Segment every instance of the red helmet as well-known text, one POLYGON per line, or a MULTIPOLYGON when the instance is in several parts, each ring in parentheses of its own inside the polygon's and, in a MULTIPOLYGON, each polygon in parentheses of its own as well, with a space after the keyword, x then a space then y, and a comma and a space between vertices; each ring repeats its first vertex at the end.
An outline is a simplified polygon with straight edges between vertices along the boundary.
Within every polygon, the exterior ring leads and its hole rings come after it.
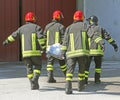
POLYGON ((63 13, 59 10, 57 10, 53 12, 53 19, 61 20, 59 19, 64 18, 63 13))
POLYGON ((35 14, 32 12, 28 12, 25 16, 25 21, 28 22, 26 21, 35 22, 35 14))
POLYGON ((84 20, 84 16, 82 11, 81 10, 77 10, 74 14, 74 15, 73 19, 76 20, 84 21, 82 20, 84 20))

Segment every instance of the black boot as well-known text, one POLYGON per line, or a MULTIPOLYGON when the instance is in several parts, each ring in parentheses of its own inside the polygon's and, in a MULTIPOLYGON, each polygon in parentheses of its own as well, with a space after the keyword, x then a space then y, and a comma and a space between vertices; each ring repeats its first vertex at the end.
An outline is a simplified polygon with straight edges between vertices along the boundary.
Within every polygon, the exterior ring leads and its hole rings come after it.
POLYGON ((100 77, 100 73, 95 73, 95 82, 96 84, 100 84, 101 82, 100 77))
POLYGON ((34 90, 39 89, 39 85, 38 81, 40 74, 36 73, 34 73, 34 75, 32 79, 32 85, 31 89, 34 90))
POLYGON ((85 89, 85 80, 80 80, 82 81, 78 81, 78 90, 79 92, 85 89))
POLYGON ((66 81, 65 89, 65 93, 68 94, 72 94, 72 82, 70 81, 66 81))
POLYGON ((31 90, 33 90, 33 85, 32 78, 29 79, 30 82, 31 90))
POLYGON ((51 83, 56 83, 56 81, 53 76, 53 71, 48 71, 48 81, 46 82, 51 83))

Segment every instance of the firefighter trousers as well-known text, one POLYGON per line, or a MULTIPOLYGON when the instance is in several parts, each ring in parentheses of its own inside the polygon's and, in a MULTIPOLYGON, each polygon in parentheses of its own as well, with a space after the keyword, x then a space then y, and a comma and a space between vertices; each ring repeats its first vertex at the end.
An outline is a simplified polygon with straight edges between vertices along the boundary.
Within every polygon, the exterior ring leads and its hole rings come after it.
POLYGON ((78 64, 78 80, 84 80, 85 78, 85 73, 84 75, 85 68, 87 61, 88 57, 86 56, 81 56, 83 57, 79 57, 71 58, 67 59, 67 67, 66 80, 67 80, 71 81, 73 76, 74 70, 77 62, 78 64))
POLYGON ((27 74, 29 77, 28 78, 33 77, 32 74, 35 72, 39 74, 40 74, 41 68, 42 68, 42 64, 41 57, 39 56, 35 56, 31 57, 27 57, 23 59, 24 61, 25 66, 26 64, 27 74), (31 76, 29 76, 29 75, 30 75, 31 76))
POLYGON ((55 58, 51 56, 48 58, 47 65, 47 71, 53 71, 53 65, 56 59, 57 60, 58 60, 60 67, 63 73, 65 74, 67 69, 66 68, 66 60, 60 60, 55 58))
POLYGON ((92 58, 95 64, 95 80, 99 80, 100 78, 101 70, 102 60, 102 56, 90 56, 86 65, 85 72, 85 77, 87 82, 88 78, 90 66, 92 60, 92 58))

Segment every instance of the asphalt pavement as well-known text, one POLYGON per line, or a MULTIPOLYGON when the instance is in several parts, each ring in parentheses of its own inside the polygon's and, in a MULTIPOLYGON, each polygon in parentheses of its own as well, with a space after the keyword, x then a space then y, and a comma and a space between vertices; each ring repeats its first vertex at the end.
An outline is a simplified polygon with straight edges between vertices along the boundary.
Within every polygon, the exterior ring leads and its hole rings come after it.
POLYGON ((76 66, 72 83, 73 89, 73 94, 67 95, 65 93, 65 80, 64 76, 59 67, 59 64, 56 62, 54 65, 54 73, 55 79, 58 81, 55 83, 47 83, 47 79, 46 62, 44 61, 40 78, 39 79, 40 89, 38 90, 30 90, 30 86, 29 81, 26 76, 26 69, 23 63, 24 62, 0 62, 0 100, 120 100, 120 61, 103 61, 102 67, 101 82, 102 80, 101 84, 95 84, 94 81, 94 63, 92 62, 90 70, 89 80, 89 84, 86 87, 82 92, 78 92, 77 89, 77 65, 78 67, 77 63, 76 66))

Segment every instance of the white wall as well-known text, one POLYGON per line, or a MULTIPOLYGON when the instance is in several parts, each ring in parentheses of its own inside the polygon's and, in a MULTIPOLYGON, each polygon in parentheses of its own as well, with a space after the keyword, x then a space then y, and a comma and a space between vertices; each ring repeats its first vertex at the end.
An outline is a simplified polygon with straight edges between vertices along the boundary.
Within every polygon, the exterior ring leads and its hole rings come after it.
POLYGON ((90 15, 94 15, 98 16, 99 20, 99 24, 107 30, 113 38, 114 39, 116 40, 116 44, 117 43, 119 47, 119 51, 118 52, 114 52, 114 51, 113 47, 106 42, 106 48, 104 58, 106 60, 120 60, 120 0, 84 0, 84 12, 86 17, 89 17, 90 15))

